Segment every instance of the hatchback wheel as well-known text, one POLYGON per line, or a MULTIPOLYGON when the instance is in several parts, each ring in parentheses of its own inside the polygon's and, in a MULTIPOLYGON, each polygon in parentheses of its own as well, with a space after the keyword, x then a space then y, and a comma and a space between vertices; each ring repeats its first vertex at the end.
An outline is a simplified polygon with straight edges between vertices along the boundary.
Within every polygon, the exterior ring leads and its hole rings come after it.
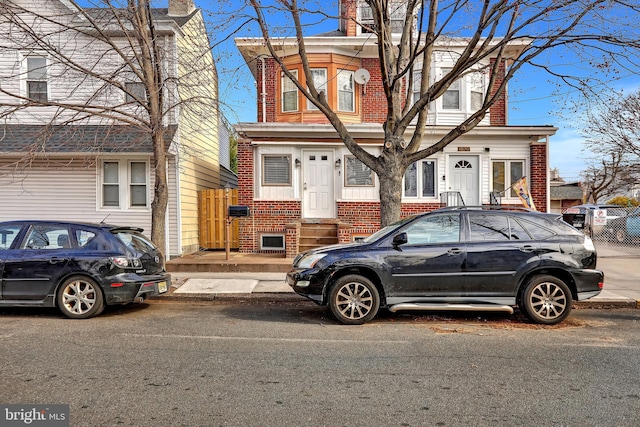
POLYGON ((329 303, 331 310, 334 315, 341 323, 353 325, 357 325, 362 324, 374 318, 379 310, 380 300, 378 291, 374 284, 366 278, 358 275, 348 275, 338 279, 332 288, 330 294, 329 303))
POLYGON ((57 300, 58 306, 64 315, 70 318, 81 319, 92 317, 101 313, 104 308, 104 302, 101 290, 97 284, 91 279, 84 277, 77 276, 67 279, 61 286, 58 293, 57 300))
POLYGON ((544 275, 535 277, 529 281, 524 291, 522 302, 527 316, 536 323, 547 324, 557 324, 566 318, 571 312, 573 303, 571 293, 567 285, 556 277, 544 275))

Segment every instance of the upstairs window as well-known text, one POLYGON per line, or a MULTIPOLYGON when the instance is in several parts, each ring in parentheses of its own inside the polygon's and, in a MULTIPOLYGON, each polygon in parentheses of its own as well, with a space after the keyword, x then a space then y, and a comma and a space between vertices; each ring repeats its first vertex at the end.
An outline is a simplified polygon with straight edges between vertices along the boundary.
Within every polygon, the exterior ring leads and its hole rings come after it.
MULTIPOLYGON (((388 9, 392 33, 402 33, 405 19, 407 12, 407 6, 406 1, 392 0, 388 2, 388 9)), ((361 30, 364 33, 371 33, 376 31, 375 21, 373 17, 373 13, 371 8, 364 0, 360 0, 357 5, 358 11, 358 18, 361 25, 362 25, 361 30)))
POLYGON ((474 72, 469 75, 470 85, 470 96, 471 110, 475 112, 480 110, 483 104, 484 98, 484 74, 481 72, 474 72))
POLYGON ((354 78, 354 72, 342 70, 338 74, 338 111, 352 112, 355 111, 354 104, 355 106, 354 78))
MULTIPOLYGON (((298 110, 298 89, 294 82, 290 79, 283 73, 281 78, 282 98, 282 112, 292 112, 298 110)), ((297 80, 298 74, 297 70, 291 70, 291 73, 297 80)))
MULTIPOLYGON (((460 110, 461 106, 460 100, 461 88, 461 84, 460 80, 456 80, 456 81, 452 83, 442 97, 442 108, 445 110, 460 110)), ((452 69, 450 68, 442 68, 442 74, 443 76, 447 75, 452 69)))
POLYGON ((47 69, 47 61, 45 57, 33 56, 26 57, 27 71, 27 79, 26 83, 27 91, 27 97, 34 101, 43 102, 48 100, 47 69))
MULTIPOLYGON (((314 85, 318 93, 324 93, 325 99, 327 95, 327 69, 311 69, 311 72, 314 85)), ((307 100, 307 110, 318 110, 318 108, 309 100, 307 100)))
POLYGON ((125 82, 126 96, 125 100, 127 103, 132 102, 142 102, 147 99, 146 89, 144 84, 140 82, 125 82))

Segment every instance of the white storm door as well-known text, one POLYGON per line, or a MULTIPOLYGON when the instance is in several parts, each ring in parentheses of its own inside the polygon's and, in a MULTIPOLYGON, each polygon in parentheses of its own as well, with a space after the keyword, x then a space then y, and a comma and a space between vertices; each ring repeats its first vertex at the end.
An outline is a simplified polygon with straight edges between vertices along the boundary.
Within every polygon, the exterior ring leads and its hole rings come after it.
POLYGON ((303 218, 335 218, 334 178, 334 167, 333 152, 316 150, 310 151, 305 150, 303 153, 303 181, 302 185, 303 197, 303 218))
POLYGON ((479 205, 479 172, 478 168, 479 160, 477 156, 450 156, 449 161, 449 177, 450 175, 448 191, 459 191, 466 206, 475 206, 479 205))

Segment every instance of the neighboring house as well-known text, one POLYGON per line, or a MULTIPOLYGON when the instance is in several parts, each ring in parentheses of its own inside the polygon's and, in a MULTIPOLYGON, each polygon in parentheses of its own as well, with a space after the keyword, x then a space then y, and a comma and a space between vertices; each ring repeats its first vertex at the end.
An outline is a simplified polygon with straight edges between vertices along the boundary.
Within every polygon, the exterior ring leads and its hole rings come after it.
MULTIPOLYGON (((0 47, 0 105, 4 122, 0 126, 0 220, 25 219, 43 219, 100 222, 143 227, 148 236, 151 231, 151 207, 154 186, 153 147, 149 134, 131 120, 123 121, 90 116, 73 123, 67 110, 31 105, 29 99, 58 101, 63 105, 101 103, 107 108, 117 105, 124 111, 136 115, 135 107, 125 108, 135 95, 145 96, 144 86, 130 74, 114 74, 126 68, 120 56, 92 50, 100 46, 90 36, 71 31, 54 31, 40 20, 21 14, 26 23, 33 19, 33 28, 44 33, 50 48, 21 45, 18 28, 0 23, 0 31, 7 35, 0 47), (93 61, 96 75, 118 80, 128 92, 76 71, 61 56, 69 57, 76 61, 93 61)), ((162 69, 166 72, 164 98, 167 105, 163 124, 168 157, 167 161, 169 202, 166 218, 167 245, 163 252, 170 258, 198 250, 198 191, 237 185, 237 177, 229 169, 228 136, 219 137, 223 121, 218 108, 218 79, 201 10, 195 8, 192 0, 170 0, 168 9, 151 9, 155 30, 161 41, 162 69), (183 101, 196 98, 209 100, 195 106, 183 101)), ((71 27, 85 23, 69 1, 59 0, 36 3, 16 0, 21 7, 38 6, 37 13, 51 16, 71 27)), ((97 21, 109 14, 103 9, 85 9, 97 21)), ((109 32, 111 39, 125 46, 123 31, 109 32)))
MULTIPOLYGON (((379 182, 375 175, 346 149, 327 120, 297 89, 278 67, 260 38, 237 38, 236 44, 256 80, 257 93, 258 123, 238 123, 239 204, 251 206, 251 217, 240 221, 240 252, 280 252, 290 256, 315 244, 353 241, 376 231, 380 225, 379 182), (304 230, 323 224, 325 229, 304 230)), ((502 204, 522 205, 517 196, 509 187, 523 176, 527 177, 531 193, 538 210, 547 211, 549 207, 548 139, 558 129, 551 126, 508 126, 507 121, 507 95, 492 108, 481 124, 449 145, 442 151, 411 166, 405 174, 402 207, 403 216, 440 207, 443 193, 452 191, 460 193, 466 205, 490 204, 492 192, 504 192, 499 199, 502 204)), ((380 153, 384 137, 381 123, 386 119, 386 101, 381 83, 375 37, 365 34, 349 18, 349 12, 363 17, 361 9, 367 6, 362 1, 354 11, 353 0, 340 0, 340 6, 346 15, 337 31, 305 38, 316 86, 326 90, 328 102, 346 124, 352 136, 372 153, 380 153)), ((432 104, 423 145, 430 145, 474 111, 487 88, 488 76, 478 72, 453 84, 445 94, 432 104)), ((304 76, 295 38, 282 38, 275 43, 287 67, 300 78, 304 76)), ((434 56, 436 74, 446 73, 453 64, 450 53, 439 53, 434 56)), ((451 40, 450 44, 440 47, 439 51, 460 52, 462 40, 451 40)), ((517 43, 510 47, 515 50, 523 48, 517 43)), ((420 73, 414 73, 419 88, 420 73)))
POLYGON ((567 183, 560 176, 558 169, 555 168, 550 170, 550 203, 549 212, 558 213, 562 213, 570 207, 582 204, 584 199, 584 190, 579 182, 567 183))

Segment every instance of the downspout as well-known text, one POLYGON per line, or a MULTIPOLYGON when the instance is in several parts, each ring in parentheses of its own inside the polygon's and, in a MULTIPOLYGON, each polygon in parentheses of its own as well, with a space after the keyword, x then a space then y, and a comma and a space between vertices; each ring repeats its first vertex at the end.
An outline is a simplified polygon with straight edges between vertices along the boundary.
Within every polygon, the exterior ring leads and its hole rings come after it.
POLYGON ((550 183, 549 160, 550 150, 549 139, 549 135, 545 136, 546 144, 546 181, 546 205, 547 209, 546 212, 551 212, 550 188, 550 183))
POLYGON ((260 95, 262 107, 262 122, 265 123, 266 121, 266 91, 265 76, 266 76, 264 56, 260 55, 258 58, 261 63, 261 93, 260 95))

